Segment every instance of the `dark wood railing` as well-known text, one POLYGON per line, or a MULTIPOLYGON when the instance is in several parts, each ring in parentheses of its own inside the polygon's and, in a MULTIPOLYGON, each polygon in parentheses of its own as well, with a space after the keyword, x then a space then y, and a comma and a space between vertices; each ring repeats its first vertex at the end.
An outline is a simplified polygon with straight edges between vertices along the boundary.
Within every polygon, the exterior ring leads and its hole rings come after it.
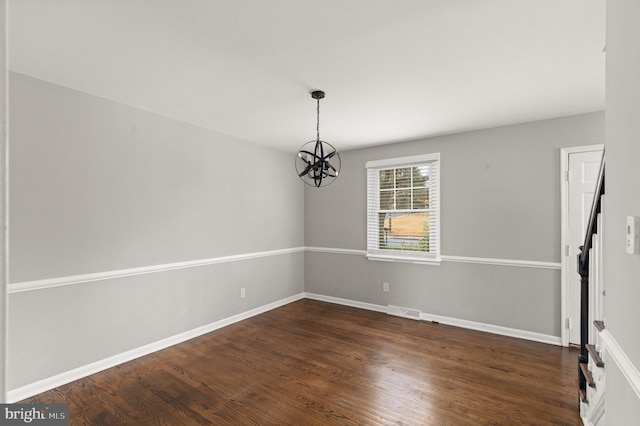
POLYGON ((580 336, 581 343, 578 369, 579 381, 579 389, 581 394, 586 394, 587 380, 583 371, 582 364, 588 364, 588 359, 589 311, 589 253, 592 246, 592 239, 593 235, 598 233, 598 225, 597 218, 602 206, 602 196, 605 192, 605 159, 604 152, 599 173, 596 190, 585 235, 584 244, 580 248, 581 252, 578 255, 578 272, 581 277, 580 336))

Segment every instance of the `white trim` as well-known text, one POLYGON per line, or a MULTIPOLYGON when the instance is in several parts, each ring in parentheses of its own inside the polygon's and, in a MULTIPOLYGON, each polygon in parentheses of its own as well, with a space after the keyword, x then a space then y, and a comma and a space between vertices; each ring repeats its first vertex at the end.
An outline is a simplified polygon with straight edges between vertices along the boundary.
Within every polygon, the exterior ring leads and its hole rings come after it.
POLYGON ((559 337, 555 336, 506 327, 495 325, 460 319, 437 315, 422 313, 420 319, 427 321, 432 321, 453 326, 501 335, 511 337, 534 341, 547 344, 560 345, 561 341, 559 337))
POLYGON ((366 256, 367 254, 366 250, 346 249, 337 248, 317 247, 305 247, 305 250, 311 252, 329 253, 334 254, 338 254, 357 255, 366 256))
MULTIPOLYGON (((9 391, 7 395, 7 403, 13 403, 19 401, 115 366, 158 351, 258 315, 304 298, 331 303, 383 313, 388 313, 388 307, 380 305, 312 293, 304 292, 253 309, 146 345, 106 358, 9 391)), ((493 325, 429 314, 421 313, 420 319, 470 329, 545 343, 560 344, 558 337, 493 325)))
MULTIPOLYGON (((466 263, 517 267, 536 268, 557 270, 561 270, 561 263, 557 262, 536 261, 512 259, 486 258, 463 256, 456 256, 442 255, 439 260, 443 262, 447 262, 466 263)), ((305 247, 306 251, 323 253, 357 255, 366 256, 371 260, 397 260, 397 256, 391 259, 385 259, 384 256, 367 256, 366 250, 345 249, 324 247, 305 247)), ((433 264, 441 263, 435 259, 416 260, 412 258, 410 263, 433 264)))
MULTIPOLYGON (((132 276, 153 273, 164 272, 172 270, 196 267, 229 262, 248 260, 257 258, 302 252, 314 252, 347 255, 367 256, 366 250, 319 247, 297 247, 291 248, 217 257, 213 258, 141 267, 62 277, 22 282, 8 284, 8 293, 10 294, 92 282, 106 280, 117 279, 132 276)), ((507 259, 469 257, 463 256, 443 256, 439 260, 447 262, 466 263, 505 266, 551 269, 561 269, 561 264, 553 262, 549 262, 507 259)), ((386 258, 382 256, 369 256, 369 260, 386 261, 391 261, 430 265, 437 265, 441 263, 436 259, 410 259, 386 258)))
MULTIPOLYGON (((593 408, 591 408, 590 413, 590 419, 594 425, 597 425, 606 418, 604 418, 606 407, 605 401, 606 399, 603 394, 595 403, 589 401, 589 405, 593 404, 593 408)), ((604 421, 602 424, 606 424, 604 421)))
POLYGON ((378 312, 385 313, 387 312, 387 307, 380 305, 363 302, 347 299, 340 298, 312 293, 305 292, 303 297, 313 300, 321 301, 336 304, 378 312))
POLYGON ((431 258, 427 257, 421 258, 417 256, 415 257, 407 257, 396 255, 367 254, 367 260, 377 261, 392 262, 409 263, 427 265, 440 265, 440 258, 431 258))
POLYGON ((411 156, 369 161, 366 162, 365 167, 368 168, 379 168, 389 166, 399 166, 431 161, 439 161, 439 153, 431 153, 433 154, 428 154, 411 156))
POLYGON ((602 425, 606 425, 605 410, 606 407, 605 402, 605 397, 603 396, 594 401, 590 400, 587 402, 580 401, 580 415, 584 426, 594 426, 598 425, 602 421, 602 425))
POLYGON ((563 148, 560 149, 561 161, 560 179, 561 193, 561 245, 560 249, 561 257, 561 320, 562 324, 561 329, 561 338, 563 346, 569 346, 569 331, 565 326, 565 322, 568 317, 570 311, 569 306, 568 282, 567 273, 572 272, 567 270, 568 262, 565 252, 565 247, 567 246, 568 232, 568 189, 569 183, 566 177, 569 170, 569 155, 571 154, 604 150, 604 144, 589 145, 563 148))
POLYGON ((118 365, 158 351, 239 322, 249 318, 302 299, 306 296, 303 292, 293 296, 214 322, 128 351, 113 356, 30 384, 11 390, 7 394, 7 399, 10 404, 49 390, 118 365))
POLYGON ((441 257, 442 261, 452 262, 469 263, 504 266, 513 266, 531 268, 535 268, 559 270, 561 269, 561 264, 557 262, 534 261, 510 259, 488 258, 484 258, 460 256, 451 256, 443 255, 441 257))
POLYGON ((14 283, 8 285, 8 294, 14 293, 45 289, 50 288, 105 280, 116 279, 132 276, 153 273, 164 272, 172 270, 196 267, 222 263, 254 259, 264 257, 295 253, 305 251, 304 247, 291 248, 217 257, 206 259, 196 260, 141 267, 71 276, 14 283))
MULTIPOLYGON (((500 326, 436 315, 425 313, 420 313, 420 319, 426 321, 433 321, 462 328, 485 332, 549 344, 557 345, 561 344, 560 337, 500 326)), ((386 306, 362 302, 346 299, 305 292, 305 298, 332 303, 384 313, 388 313, 388 307, 386 306)))
MULTIPOLYGON (((430 153, 430 154, 371 161, 366 162, 367 180, 367 251, 372 260, 377 260, 381 257, 385 260, 391 260, 396 259, 402 262, 416 262, 438 265, 441 252, 440 221, 441 203, 441 174, 440 153, 430 153), (423 209, 397 209, 394 202, 394 207, 387 206, 383 211, 378 203, 381 192, 379 171, 387 169, 395 169, 401 167, 419 167, 423 165, 429 165, 429 208, 423 209), (380 242, 379 213, 392 213, 407 212, 414 213, 427 212, 430 219, 428 225, 431 238, 429 242, 429 253, 406 251, 388 250, 380 249, 380 242)), ((395 193, 397 189, 394 183, 393 192, 395 193)))
POLYGON ((640 373, 612 335, 606 329, 599 333, 600 340, 602 344, 606 349, 607 358, 612 358, 626 379, 638 398, 640 399, 640 373))

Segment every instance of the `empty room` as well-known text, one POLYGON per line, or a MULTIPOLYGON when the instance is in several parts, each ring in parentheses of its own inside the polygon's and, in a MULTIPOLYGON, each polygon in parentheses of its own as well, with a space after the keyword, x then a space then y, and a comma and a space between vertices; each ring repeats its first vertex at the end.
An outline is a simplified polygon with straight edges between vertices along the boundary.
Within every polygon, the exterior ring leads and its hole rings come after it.
POLYGON ((0 424, 143 425, 398 425, 633 425, 640 417, 640 175, 640 3, 632 0, 349 0, 189 0, 1 0, 2 67, 0 124, 2 145, 2 273, 0 277, 0 424))

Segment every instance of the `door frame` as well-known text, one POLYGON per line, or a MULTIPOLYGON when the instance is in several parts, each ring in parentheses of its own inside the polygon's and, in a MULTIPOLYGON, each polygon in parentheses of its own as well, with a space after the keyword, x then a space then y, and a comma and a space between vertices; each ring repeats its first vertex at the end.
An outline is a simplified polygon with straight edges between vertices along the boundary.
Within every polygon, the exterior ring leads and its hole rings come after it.
POLYGON ((594 144, 581 146, 562 148, 560 149, 561 159, 561 171, 560 175, 561 193, 561 245, 560 249, 561 257, 561 340, 562 346, 569 346, 568 318, 569 308, 568 279, 568 273, 572 273, 568 269, 568 257, 566 253, 568 229, 568 191, 569 183, 568 179, 569 163, 569 158, 570 154, 580 153, 600 150, 604 150, 604 144, 594 144))

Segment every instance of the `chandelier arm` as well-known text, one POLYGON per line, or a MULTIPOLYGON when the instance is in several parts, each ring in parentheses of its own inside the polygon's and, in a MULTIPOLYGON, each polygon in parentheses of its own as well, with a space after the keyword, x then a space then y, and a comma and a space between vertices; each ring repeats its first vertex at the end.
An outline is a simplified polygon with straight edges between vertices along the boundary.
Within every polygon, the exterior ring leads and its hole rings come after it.
POLYGON ((301 177, 309 173, 314 166, 315 165, 309 162, 307 168, 306 166, 305 170, 300 173, 299 172, 299 177, 301 177))
POLYGON ((316 146, 315 148, 316 154, 321 161, 324 161, 324 147, 322 143, 323 142, 319 140, 316 142, 316 146), (318 156, 318 152, 319 150, 319 154, 318 156))
MULTIPOLYGON (((316 154, 306 150, 301 150, 298 152, 303 153, 313 156, 316 159, 323 159, 316 154)), ((303 159, 305 161, 309 161, 304 159, 303 159)))

